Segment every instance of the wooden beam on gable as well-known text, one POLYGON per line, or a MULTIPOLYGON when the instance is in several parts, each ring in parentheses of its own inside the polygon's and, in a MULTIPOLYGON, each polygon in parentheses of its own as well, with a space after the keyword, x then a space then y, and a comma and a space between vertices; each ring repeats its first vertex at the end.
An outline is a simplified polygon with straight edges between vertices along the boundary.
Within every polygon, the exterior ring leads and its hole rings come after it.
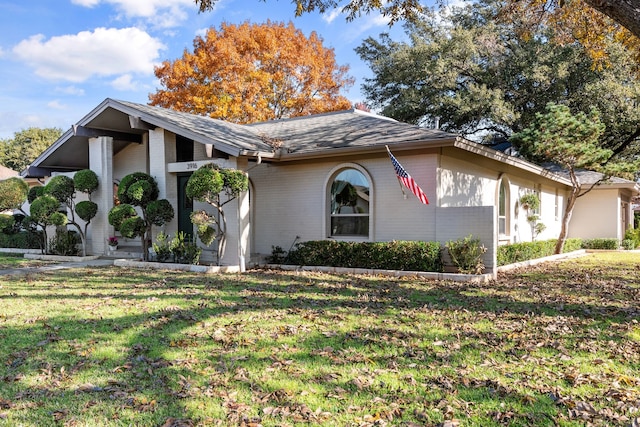
POLYGON ((129 115, 129 119, 130 125, 132 129, 145 130, 154 130, 158 127, 146 122, 139 117, 137 117, 129 115))
POLYGON ((142 142, 142 135, 115 131, 110 130, 96 129, 77 125, 73 125, 73 132, 74 136, 86 137, 90 138, 95 137, 105 136, 112 137, 114 140, 130 142, 141 144, 142 142))

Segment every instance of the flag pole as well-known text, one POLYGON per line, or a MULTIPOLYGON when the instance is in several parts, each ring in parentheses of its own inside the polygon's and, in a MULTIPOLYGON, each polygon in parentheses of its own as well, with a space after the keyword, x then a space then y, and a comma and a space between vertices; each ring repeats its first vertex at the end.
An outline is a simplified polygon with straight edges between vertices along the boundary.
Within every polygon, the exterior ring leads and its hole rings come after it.
MULTIPOLYGON (((404 200, 408 199, 407 198, 407 196, 404 190, 404 188, 402 182, 401 183, 400 179, 396 173, 396 175, 397 181, 403 195, 404 200)), ((391 153, 389 148, 388 145, 385 145, 385 147, 390 157, 392 156, 392 153, 391 153)))

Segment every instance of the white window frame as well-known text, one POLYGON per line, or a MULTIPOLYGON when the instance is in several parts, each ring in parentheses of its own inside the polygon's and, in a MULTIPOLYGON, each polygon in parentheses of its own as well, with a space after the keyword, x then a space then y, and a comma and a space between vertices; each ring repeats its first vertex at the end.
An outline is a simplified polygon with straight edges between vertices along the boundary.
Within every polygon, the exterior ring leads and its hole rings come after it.
POLYGON ((498 234, 499 238, 502 239, 510 237, 510 193, 510 181, 503 175, 498 181, 496 198, 498 234), (504 212, 501 214, 501 199, 500 195, 503 187, 505 189, 504 206, 504 212), (501 229, 501 221, 504 221, 504 233, 501 229))
MULTIPOLYGON (((343 163, 331 169, 327 176, 324 186, 324 195, 325 217, 323 234, 326 238, 345 241, 374 241, 374 200, 375 194, 372 177, 365 168, 358 164, 354 163, 343 163), (331 193, 331 187, 337 175, 347 169, 354 169, 361 173, 367 181, 369 186, 369 204, 368 221, 369 227, 368 232, 368 236, 360 236, 356 235, 350 236, 332 235, 331 224, 331 219, 335 216, 331 211, 331 204, 332 200, 331 193)), ((352 215, 357 215, 362 216, 362 214, 345 214, 345 216, 352 215)))

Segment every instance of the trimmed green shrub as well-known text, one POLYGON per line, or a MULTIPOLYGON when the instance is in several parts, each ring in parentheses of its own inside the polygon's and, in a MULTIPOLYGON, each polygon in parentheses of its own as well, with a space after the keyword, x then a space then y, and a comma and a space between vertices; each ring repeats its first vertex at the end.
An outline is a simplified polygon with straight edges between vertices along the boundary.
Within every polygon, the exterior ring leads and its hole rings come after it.
POLYGON ((482 258, 487 249, 481 243, 479 238, 475 238, 471 235, 454 241, 448 241, 445 245, 452 261, 460 273, 469 274, 482 274, 485 267, 482 258))
POLYGON ((98 206, 95 202, 91 201, 81 201, 76 204, 76 213, 78 214, 79 218, 83 220, 88 222, 96 216, 98 210, 98 206))
POLYGON ((41 249, 41 240, 43 239, 43 235, 41 231, 36 232, 30 231, 20 231, 20 232, 9 234, 0 233, 0 248, 8 248, 31 249, 41 249))
POLYGON ((64 230, 66 231, 57 232, 53 238, 49 242, 49 249, 50 253, 63 256, 77 256, 79 252, 77 245, 81 243, 81 240, 79 236, 76 232, 64 230))
POLYGON ((405 241, 379 242, 347 242, 332 240, 299 242, 286 256, 285 263, 295 265, 347 267, 354 268, 399 270, 408 271, 423 271, 438 272, 442 271, 441 249, 439 242, 405 241))
MULTIPOLYGON (((499 246, 497 250, 497 264, 500 266, 521 262, 553 255, 554 253, 557 240, 551 238, 551 240, 517 243, 499 246)), ((564 253, 572 252, 581 248, 582 239, 567 239, 564 246, 564 253)))
POLYGON ((626 250, 634 250, 637 246, 635 241, 631 239, 624 239, 623 241, 622 239, 621 246, 626 250))
POLYGON ((161 231, 157 235, 155 243, 153 243, 152 247, 156 257, 156 261, 161 262, 167 262, 171 261, 172 257, 170 243, 168 235, 161 231))
POLYGON ((27 202, 28 200, 29 204, 33 203, 34 200, 41 196, 45 193, 45 187, 43 186, 34 186, 29 189, 27 197, 27 202))
POLYGON ((161 262, 172 262, 184 264, 189 264, 198 265, 202 250, 196 243, 191 241, 188 235, 183 232, 177 233, 172 240, 167 234, 160 232, 157 237, 156 241, 153 245, 153 249, 156 255, 156 261, 161 262))
POLYGON ((119 229, 124 221, 130 218, 136 217, 137 213, 134 207, 128 204, 122 204, 115 206, 109 211, 108 216, 108 222, 113 225, 115 229, 119 229))
POLYGON ((12 233, 15 223, 15 219, 13 215, 4 214, 0 214, 0 233, 6 233, 4 234, 12 233))
POLYGON ((620 240, 613 238, 596 238, 594 239, 588 239, 583 241, 582 246, 583 249, 590 249, 613 250, 617 250, 620 245, 620 240))
POLYGON ((94 192, 98 188, 99 184, 99 179, 97 175, 94 171, 89 169, 85 169, 75 173, 73 179, 75 189, 78 191, 90 194, 94 192))
POLYGON ((640 228, 635 228, 629 229, 625 232, 623 243, 623 248, 630 250, 637 248, 640 244, 640 228), (625 247, 624 241, 630 241, 625 247))

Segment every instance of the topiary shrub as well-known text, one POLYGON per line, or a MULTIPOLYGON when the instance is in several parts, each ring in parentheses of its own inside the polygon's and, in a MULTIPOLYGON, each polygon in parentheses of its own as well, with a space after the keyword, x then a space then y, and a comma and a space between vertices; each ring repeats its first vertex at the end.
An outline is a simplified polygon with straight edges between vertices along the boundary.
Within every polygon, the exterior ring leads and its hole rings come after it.
POLYGON ((118 198, 122 204, 113 207, 108 214, 110 224, 126 238, 141 237, 142 242, 143 258, 146 262, 149 258, 148 248, 152 241, 152 225, 160 226, 171 220, 174 216, 173 206, 166 200, 157 200, 159 192, 156 180, 148 174, 140 172, 135 172, 122 178, 118 188, 118 198), (140 217, 134 207, 139 207, 142 212, 140 217))
POLYGON ((244 192, 248 190, 248 175, 244 172, 239 170, 222 168, 214 164, 208 164, 201 167, 192 174, 187 183, 186 190, 186 195, 200 202, 206 203, 215 209, 215 213, 211 214, 204 210, 190 214, 192 222, 197 227, 198 235, 202 243, 208 246, 216 239, 218 243, 216 257, 218 265, 224 255, 226 246, 226 217, 223 207, 238 197, 244 192))

